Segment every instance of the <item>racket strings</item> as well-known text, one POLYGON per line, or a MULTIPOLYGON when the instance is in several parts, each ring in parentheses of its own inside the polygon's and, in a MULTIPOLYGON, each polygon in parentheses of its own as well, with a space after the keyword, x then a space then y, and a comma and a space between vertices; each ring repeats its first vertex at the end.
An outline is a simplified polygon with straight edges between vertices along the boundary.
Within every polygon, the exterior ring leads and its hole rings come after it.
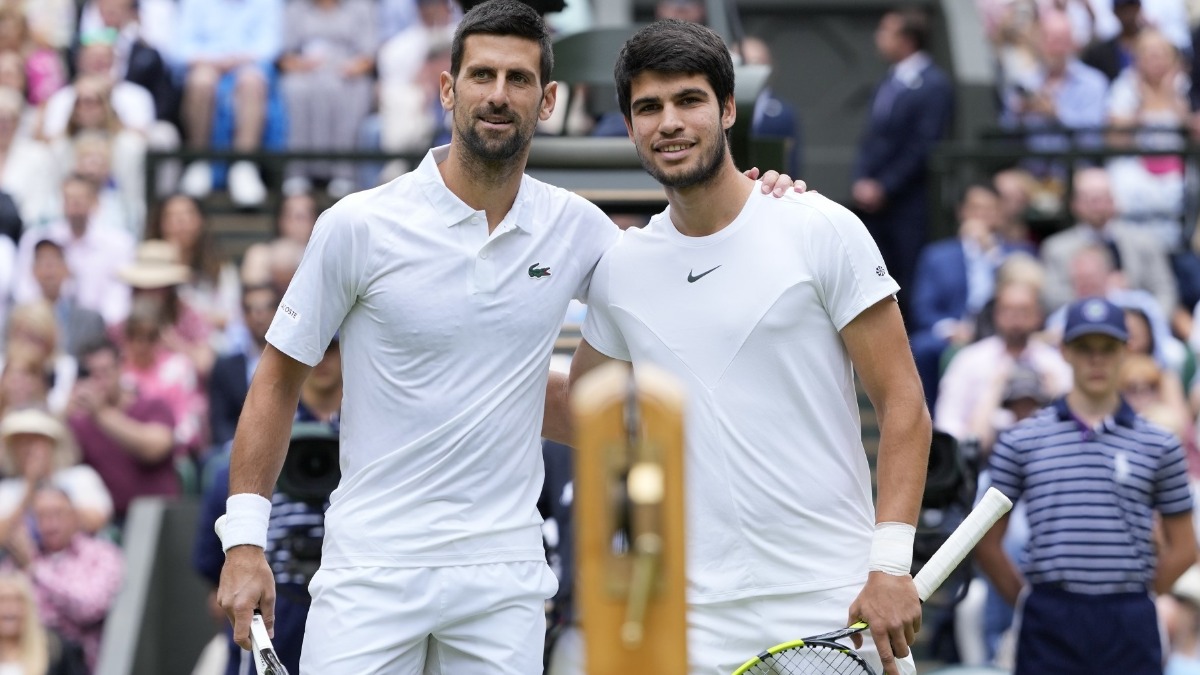
POLYGON ((856 654, 847 648, 834 643, 822 644, 807 643, 803 646, 789 648, 764 657, 750 669, 746 671, 746 675, 875 675, 874 671, 856 654))

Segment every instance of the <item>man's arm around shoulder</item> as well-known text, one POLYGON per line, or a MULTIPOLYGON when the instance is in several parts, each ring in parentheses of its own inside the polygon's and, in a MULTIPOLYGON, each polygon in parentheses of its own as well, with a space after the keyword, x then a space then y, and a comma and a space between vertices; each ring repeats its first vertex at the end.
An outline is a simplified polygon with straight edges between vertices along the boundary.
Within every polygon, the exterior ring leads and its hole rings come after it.
MULTIPOLYGON (((301 387, 311 368, 268 344, 255 372, 234 438, 230 472, 230 495, 257 495, 269 501, 285 458, 301 387)), ((218 593, 218 602, 233 622, 235 642, 249 650, 249 627, 253 609, 260 608, 268 630, 273 630, 275 592, 273 575, 266 561, 263 548, 252 545, 239 545, 227 550, 218 593)))

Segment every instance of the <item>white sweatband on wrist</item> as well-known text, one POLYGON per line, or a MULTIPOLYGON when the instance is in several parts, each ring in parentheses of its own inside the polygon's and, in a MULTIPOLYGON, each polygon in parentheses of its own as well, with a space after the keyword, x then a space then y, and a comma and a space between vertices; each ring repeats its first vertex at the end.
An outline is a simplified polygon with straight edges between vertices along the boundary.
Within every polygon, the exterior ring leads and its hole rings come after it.
POLYGON ((897 576, 905 576, 911 572, 915 527, 906 523, 892 522, 876 523, 868 564, 869 571, 876 571, 897 576))
POLYGON ((225 525, 222 534, 222 549, 227 552, 231 547, 242 545, 251 545, 266 549, 268 525, 271 508, 271 501, 257 494, 251 493, 232 494, 227 498, 225 525))

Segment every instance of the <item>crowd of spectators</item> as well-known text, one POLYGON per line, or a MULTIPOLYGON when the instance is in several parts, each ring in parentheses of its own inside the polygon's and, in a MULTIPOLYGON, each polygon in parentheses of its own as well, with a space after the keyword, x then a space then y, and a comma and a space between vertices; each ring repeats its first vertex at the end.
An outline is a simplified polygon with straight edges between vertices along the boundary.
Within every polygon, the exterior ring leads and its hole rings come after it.
MULTIPOLYGON (((1175 152, 1200 138, 1200 82, 1192 84, 1198 59, 1192 40, 1200 40, 1195 3, 1178 0, 977 0, 995 56, 997 127, 1032 153, 960 191, 955 236, 926 244, 918 260, 907 315, 916 358, 936 428, 954 436, 983 469, 997 435, 1072 389, 1071 370, 1059 350, 1067 305, 1083 298, 1104 297, 1125 311, 1130 354, 1120 373, 1120 395, 1139 415, 1175 434, 1184 448, 1194 486, 1200 474, 1196 420, 1200 410, 1200 378, 1196 377, 1198 290, 1195 281, 1196 166, 1175 152), (1052 153, 1079 150, 1109 150, 1109 158, 1073 160, 1052 153)), ((956 656, 969 664, 1013 665, 1012 612, 982 577, 956 610, 956 656)), ((1197 601, 1196 576, 1189 574, 1159 604, 1168 629, 1172 674, 1195 662, 1197 601)), ((1023 508, 1015 510, 1004 546, 1020 561, 1027 537, 1023 508)))

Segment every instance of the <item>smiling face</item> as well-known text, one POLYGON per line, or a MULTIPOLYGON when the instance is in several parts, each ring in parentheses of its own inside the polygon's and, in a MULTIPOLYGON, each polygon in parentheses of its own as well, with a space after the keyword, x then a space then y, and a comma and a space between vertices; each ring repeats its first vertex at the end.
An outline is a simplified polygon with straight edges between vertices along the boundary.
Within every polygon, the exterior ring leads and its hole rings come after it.
POLYGON ((511 36, 476 34, 467 37, 464 42, 463 58, 457 77, 443 72, 441 79, 441 98, 444 109, 453 111, 454 139, 468 156, 490 163, 522 160, 528 149, 538 121, 547 119, 553 110, 557 85, 552 82, 543 87, 538 76, 541 60, 541 49, 537 41, 511 36))
POLYGON ((732 97, 722 107, 707 79, 701 74, 685 75, 644 70, 632 79, 630 91, 630 118, 627 125, 644 168, 661 184, 668 188, 682 189, 706 183, 716 176, 728 159, 726 131, 733 125, 735 115, 732 97))

